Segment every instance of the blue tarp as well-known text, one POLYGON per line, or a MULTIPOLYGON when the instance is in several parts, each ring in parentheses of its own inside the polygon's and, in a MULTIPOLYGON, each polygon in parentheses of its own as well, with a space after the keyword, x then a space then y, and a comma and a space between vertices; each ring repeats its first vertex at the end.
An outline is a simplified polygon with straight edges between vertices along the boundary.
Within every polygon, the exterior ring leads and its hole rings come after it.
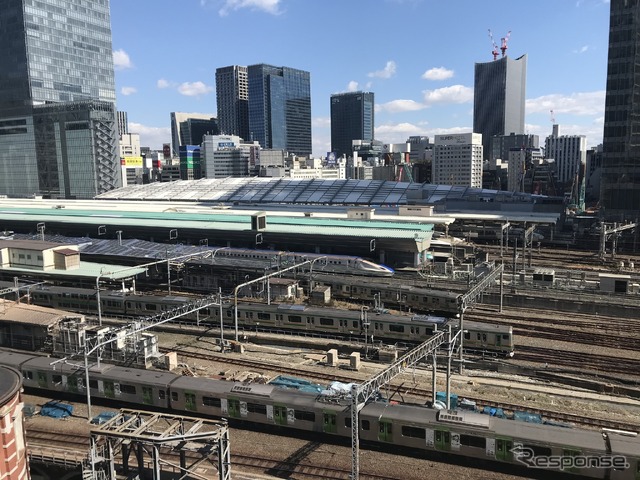
POLYGON ((305 392, 314 393, 319 393, 325 389, 322 386, 306 380, 295 377, 288 376, 284 375, 280 375, 269 382, 270 385, 274 385, 279 387, 286 388, 294 389, 305 392))
POLYGON ((41 415, 50 417, 55 418, 65 418, 71 416, 73 412, 73 405, 55 401, 51 401, 44 404, 40 412, 41 415))

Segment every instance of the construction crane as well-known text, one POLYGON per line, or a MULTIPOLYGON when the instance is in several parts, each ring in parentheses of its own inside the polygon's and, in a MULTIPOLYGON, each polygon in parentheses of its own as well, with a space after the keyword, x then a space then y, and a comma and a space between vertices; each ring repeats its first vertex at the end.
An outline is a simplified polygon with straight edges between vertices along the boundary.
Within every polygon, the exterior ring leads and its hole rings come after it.
POLYGON ((501 45, 500 49, 502 53, 502 57, 504 58, 506 56, 507 44, 508 41, 511 33, 511 31, 508 31, 507 35, 505 37, 501 38, 501 45))
POLYGON ((494 61, 498 59, 497 58, 499 54, 498 47, 494 39, 492 34, 491 29, 488 29, 489 36, 491 40, 493 48, 492 53, 494 61))

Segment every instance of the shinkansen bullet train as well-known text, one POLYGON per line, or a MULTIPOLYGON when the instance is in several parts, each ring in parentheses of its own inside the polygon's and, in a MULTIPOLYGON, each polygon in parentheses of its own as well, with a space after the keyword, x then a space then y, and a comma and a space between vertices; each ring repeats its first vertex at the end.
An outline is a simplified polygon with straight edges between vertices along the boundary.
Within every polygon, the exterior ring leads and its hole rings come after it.
MULTIPOLYGON (((640 473, 640 439, 636 432, 587 430, 504 419, 469 411, 434 410, 421 405, 378 401, 368 402, 359 413, 359 437, 365 441, 401 448, 408 448, 520 466, 524 469, 535 466, 588 478, 615 480, 638 480, 640 473)), ((238 383, 199 377, 180 376, 166 371, 149 371, 104 364, 90 368, 89 387, 92 398, 112 400, 115 407, 129 405, 143 410, 166 409, 176 414, 222 417, 248 425, 255 424, 268 425, 280 431, 287 429, 316 432, 331 437, 349 437, 351 433, 350 400, 277 387, 269 384, 238 383)), ((53 358, 0 351, 0 364, 13 367, 22 372, 24 389, 44 392, 58 396, 63 393, 77 395, 80 400, 86 397, 85 371, 74 366, 59 363, 54 371, 51 365, 53 358)))
POLYGON ((271 260, 276 265, 282 268, 309 260, 316 260, 313 265, 313 271, 322 272, 377 276, 390 276, 394 275, 394 270, 387 266, 375 263, 370 260, 355 256, 292 252, 269 250, 233 248, 222 247, 214 250, 213 257, 234 258, 250 260, 271 260))
MULTIPOLYGON (((384 342, 405 342, 418 343, 426 340, 437 330, 443 328, 450 319, 428 315, 401 315, 386 313, 367 312, 366 322, 362 311, 286 304, 240 303, 238 305, 238 324, 249 329, 256 328, 293 331, 304 331, 342 335, 365 335, 384 342)), ((100 291, 101 312, 105 315, 132 316, 152 316, 187 305, 195 299, 183 296, 139 295, 117 291, 100 291)), ((95 290, 43 285, 31 288, 30 301, 36 305, 90 314, 97 313, 97 298, 95 290)), ((472 322, 464 322, 465 346, 470 349, 491 351, 506 355, 512 355, 514 350, 512 327, 472 322)), ((197 314, 190 314, 180 319, 215 326, 220 325, 219 308, 202 308, 197 314)), ((234 304, 223 307, 223 323, 232 326, 235 322, 234 304)), ((11 284, 0 281, 0 287, 11 284)))

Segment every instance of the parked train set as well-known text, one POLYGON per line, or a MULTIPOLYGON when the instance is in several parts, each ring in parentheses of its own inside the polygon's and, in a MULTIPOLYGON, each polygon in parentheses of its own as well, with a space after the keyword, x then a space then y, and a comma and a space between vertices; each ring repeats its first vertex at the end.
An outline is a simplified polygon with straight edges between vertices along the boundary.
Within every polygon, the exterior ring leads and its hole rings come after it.
MULTIPOLYGON (((355 300, 373 303, 376 299, 386 305, 391 305, 413 310, 413 311, 433 313, 437 315, 452 316, 459 313, 462 294, 457 292, 413 286, 389 279, 319 273, 314 268, 313 279, 314 285, 321 285, 330 286, 332 298, 342 300, 355 300)), ((212 279, 201 272, 191 274, 187 271, 183 275, 183 289, 198 292, 211 292, 212 279)))
MULTIPOLYGON (((449 321, 456 325, 457 320, 453 315, 448 318, 426 315, 403 315, 384 313, 367 312, 366 323, 362 311, 309 306, 305 305, 252 303, 240 302, 238 306, 238 325, 251 330, 256 328, 321 333, 337 335, 363 335, 387 343, 392 342, 417 343, 427 340, 436 330, 444 328, 449 321)), ((152 316, 183 306, 195 300, 191 297, 174 295, 167 296, 134 294, 117 291, 100 291, 101 312, 105 315, 128 316, 152 316)), ((30 288, 30 301, 36 305, 94 315, 97 311, 97 298, 95 289, 74 288, 44 285, 38 285, 30 288)), ((511 356, 514 350, 513 327, 472 322, 464 322, 466 348, 481 351, 489 351, 511 356)), ((196 321, 203 325, 220 326, 219 307, 203 309, 181 317, 181 321, 196 321)), ((223 324, 230 326, 235 324, 234 304, 223 305, 223 324)), ((9 282, 0 282, 0 287, 11 286, 9 282)))
MULTIPOLYGON (((632 432, 586 430, 504 419, 469 411, 436 410, 420 405, 377 400, 367 403, 360 412, 358 429, 361 440, 372 443, 445 455, 453 455, 520 466, 541 467, 589 478, 616 480, 637 480, 640 475, 640 438, 632 432)), ((281 430, 312 431, 329 437, 349 437, 351 433, 350 399, 287 389, 268 384, 252 384, 177 375, 169 372, 141 370, 104 364, 99 368, 90 368, 88 387, 92 397, 116 402, 117 407, 128 405, 145 410, 162 409, 181 415, 223 417, 248 426, 258 424, 281 430)), ((59 363, 54 371, 49 357, 0 351, 0 364, 12 367, 21 372, 25 389, 57 395, 68 394, 83 399, 86 394, 85 371, 71 365, 59 363)))

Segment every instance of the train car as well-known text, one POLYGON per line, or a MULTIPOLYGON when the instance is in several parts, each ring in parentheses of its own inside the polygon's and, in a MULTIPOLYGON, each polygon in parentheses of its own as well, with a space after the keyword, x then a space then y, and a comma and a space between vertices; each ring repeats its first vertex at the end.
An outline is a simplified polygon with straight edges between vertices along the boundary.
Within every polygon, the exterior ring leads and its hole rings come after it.
POLYGON ((515 346, 513 340, 513 327, 509 325, 488 324, 470 321, 464 321, 464 348, 475 351, 505 354, 513 356, 515 346))
POLYGON ((402 284, 395 282, 385 283, 371 279, 358 279, 334 275, 321 275, 314 275, 315 284, 322 284, 331 287, 332 297, 339 299, 358 300, 373 302, 376 298, 385 304, 398 306, 404 308, 410 308, 419 312, 429 312, 437 314, 458 314, 461 298, 460 293, 425 288, 402 284))
MULTIPOLYGON (((632 432, 586 430, 497 418, 475 412, 447 410, 432 410, 422 405, 373 401, 363 406, 359 416, 359 435, 362 440, 404 448, 436 452, 529 467, 540 467, 588 478, 623 480, 637 480, 640 472, 640 438, 632 432)), ((178 414, 200 414, 233 419, 248 424, 259 424, 347 437, 351 435, 350 402, 348 398, 333 398, 325 395, 280 388, 267 384, 254 384, 181 376, 170 373, 104 365, 99 368, 91 367, 89 385, 92 397, 114 400, 118 406, 126 403, 147 410, 153 407, 166 408, 178 414)), ((83 370, 59 363, 53 370, 51 358, 0 351, 0 364, 16 368, 22 372, 25 388, 86 396, 83 370)))
POLYGON ((273 250, 248 249, 225 247, 214 250, 213 258, 218 257, 268 261, 274 265, 283 268, 310 260, 316 260, 313 265, 313 270, 334 273, 344 273, 360 275, 383 276, 392 276, 395 271, 391 268, 361 257, 344 255, 324 254, 279 251, 273 250))

